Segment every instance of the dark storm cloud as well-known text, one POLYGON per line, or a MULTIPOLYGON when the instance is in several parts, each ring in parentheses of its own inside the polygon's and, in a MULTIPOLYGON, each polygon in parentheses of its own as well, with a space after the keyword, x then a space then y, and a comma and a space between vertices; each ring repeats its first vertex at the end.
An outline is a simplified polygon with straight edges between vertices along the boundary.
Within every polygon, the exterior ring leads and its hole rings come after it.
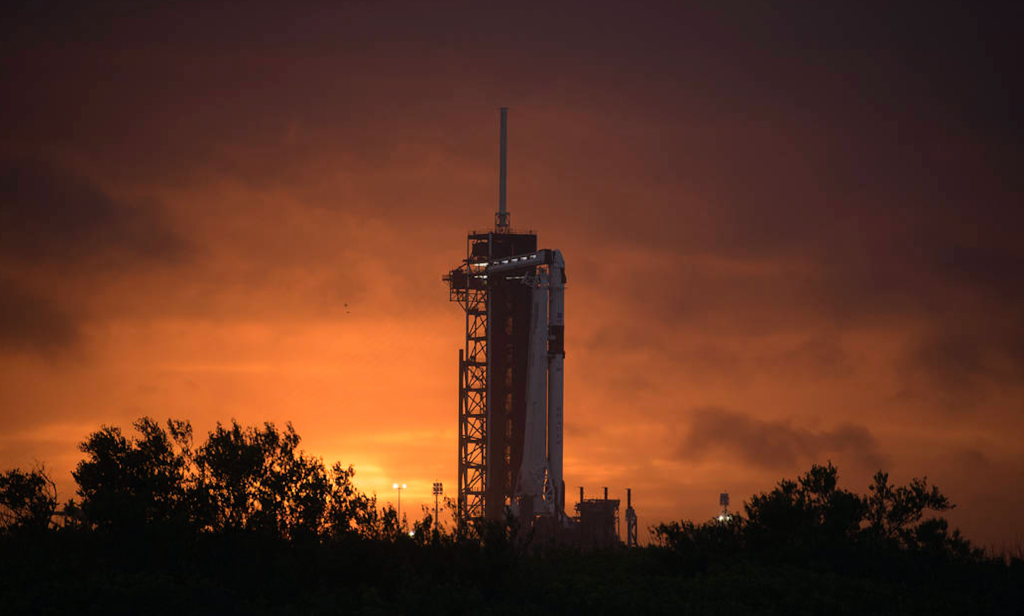
POLYGON ((0 279, 0 353, 7 352, 34 351, 46 355, 58 354, 75 346, 80 341, 80 333, 76 317, 48 299, 35 295, 11 281, 0 279))
POLYGON ((879 451, 875 439, 865 427, 852 424, 843 424, 832 430, 816 431, 793 425, 788 421, 762 420, 742 413, 721 408, 707 407, 690 412, 690 429, 678 451, 684 459, 699 460, 718 452, 737 457, 747 463, 766 469, 790 469, 807 462, 822 462, 831 455, 849 456, 864 468, 877 469, 884 464, 885 458, 879 451))
POLYGON ((983 245, 967 245, 952 243, 940 247, 932 254, 932 263, 935 270, 942 273, 950 282, 982 292, 990 296, 993 301, 1002 302, 1009 302, 1019 305, 1024 301, 1024 284, 1020 284, 1024 277, 1024 251, 1016 241, 1015 246, 983 245))
POLYGON ((987 347, 972 337, 964 334, 941 331, 931 333, 922 340, 913 345, 907 360, 911 368, 924 374, 930 385, 936 385, 944 391, 951 393, 975 393, 985 379, 992 375, 992 368, 987 347))
POLYGON ((1018 386, 1024 379, 1024 329, 1017 323, 975 332, 968 330, 965 323, 950 322, 947 327, 935 328, 909 343, 903 359, 902 368, 911 376, 923 379, 924 390, 940 393, 953 407, 968 408, 990 388, 1018 386))
MULTIPOLYGON (((40 160, 4 157, 0 162, 0 300, 0 353, 30 351, 51 357, 70 351, 82 344, 82 324, 95 315, 97 298, 102 296, 111 277, 126 274, 153 274, 153 264, 176 264, 188 259, 193 247, 173 230, 159 208, 125 203, 114 198, 87 179, 40 160)), ((113 306, 107 305, 103 311, 109 315, 113 306)), ((118 305, 130 300, 120 299, 118 305)))
POLYGON ((57 263, 106 261, 105 265, 116 259, 135 259, 175 260, 185 255, 187 244, 171 230, 161 218, 159 211, 151 207, 132 207, 114 200, 89 181, 39 161, 5 159, 0 162, 0 253, 5 260, 36 263, 57 263))

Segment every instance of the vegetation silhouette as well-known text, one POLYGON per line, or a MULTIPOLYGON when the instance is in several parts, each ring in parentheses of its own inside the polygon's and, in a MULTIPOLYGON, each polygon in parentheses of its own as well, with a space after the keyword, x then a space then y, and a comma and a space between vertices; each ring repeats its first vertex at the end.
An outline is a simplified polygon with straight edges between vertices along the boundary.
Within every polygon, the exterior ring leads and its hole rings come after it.
MULTIPOLYGON (((400 522, 394 509, 359 491, 353 483, 355 469, 307 455, 293 427, 219 425, 198 445, 189 422, 171 420, 162 425, 144 416, 129 434, 105 425, 80 444, 84 457, 73 472, 78 495, 59 510, 55 485, 43 468, 0 473, 0 613, 391 614, 445 613, 545 614, 557 612, 711 614, 740 613, 1004 613, 1024 604, 1024 563, 1017 557, 995 558, 976 548, 936 514, 954 506, 923 478, 900 487, 879 471, 865 496, 839 488, 837 469, 830 462, 749 499, 742 514, 720 521, 663 523, 651 528, 650 546, 584 551, 567 544, 539 543, 516 519, 473 525, 439 524, 427 509, 411 526, 400 522)), ((454 501, 446 498, 446 511, 453 520, 454 501)))

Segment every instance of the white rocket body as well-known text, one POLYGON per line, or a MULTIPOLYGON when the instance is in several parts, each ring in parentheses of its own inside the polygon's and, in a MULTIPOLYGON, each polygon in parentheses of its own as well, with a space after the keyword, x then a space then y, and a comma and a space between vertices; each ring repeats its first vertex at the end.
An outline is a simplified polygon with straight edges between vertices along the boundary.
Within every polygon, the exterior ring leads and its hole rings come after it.
POLYGON ((559 250, 542 250, 532 254, 498 260, 488 265, 488 274, 546 265, 548 270, 524 277, 524 282, 532 287, 530 330, 527 371, 527 395, 523 457, 514 494, 513 511, 518 516, 552 516, 564 523, 563 440, 564 294, 564 261, 559 250))
POLYGON ((527 395, 523 455, 514 499, 520 507, 519 515, 543 513, 546 509, 543 497, 545 480, 549 470, 546 452, 547 410, 546 388, 548 384, 546 346, 548 305, 544 284, 547 275, 542 273, 531 280, 532 288, 530 331, 527 364, 527 395))

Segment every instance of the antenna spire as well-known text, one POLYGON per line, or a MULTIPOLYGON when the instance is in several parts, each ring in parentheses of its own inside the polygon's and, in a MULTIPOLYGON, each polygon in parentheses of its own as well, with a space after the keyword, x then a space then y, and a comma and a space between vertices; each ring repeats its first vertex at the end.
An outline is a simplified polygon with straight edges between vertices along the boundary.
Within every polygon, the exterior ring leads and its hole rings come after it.
POLYGON ((510 219, 510 214, 507 210, 506 197, 507 173, 507 107, 500 107, 500 160, 499 183, 499 208, 495 216, 495 227, 497 232, 508 232, 510 219))

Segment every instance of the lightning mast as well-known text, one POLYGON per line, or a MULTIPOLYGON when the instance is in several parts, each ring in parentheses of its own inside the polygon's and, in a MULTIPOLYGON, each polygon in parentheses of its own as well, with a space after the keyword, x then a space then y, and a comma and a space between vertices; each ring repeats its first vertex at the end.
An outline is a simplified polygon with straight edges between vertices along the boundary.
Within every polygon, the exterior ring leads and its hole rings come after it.
POLYGON ((508 108, 502 107, 500 110, 500 137, 499 141, 500 145, 499 182, 499 207, 495 217, 495 231, 499 233, 507 233, 509 230, 510 214, 507 210, 506 196, 507 182, 507 116, 508 108))

